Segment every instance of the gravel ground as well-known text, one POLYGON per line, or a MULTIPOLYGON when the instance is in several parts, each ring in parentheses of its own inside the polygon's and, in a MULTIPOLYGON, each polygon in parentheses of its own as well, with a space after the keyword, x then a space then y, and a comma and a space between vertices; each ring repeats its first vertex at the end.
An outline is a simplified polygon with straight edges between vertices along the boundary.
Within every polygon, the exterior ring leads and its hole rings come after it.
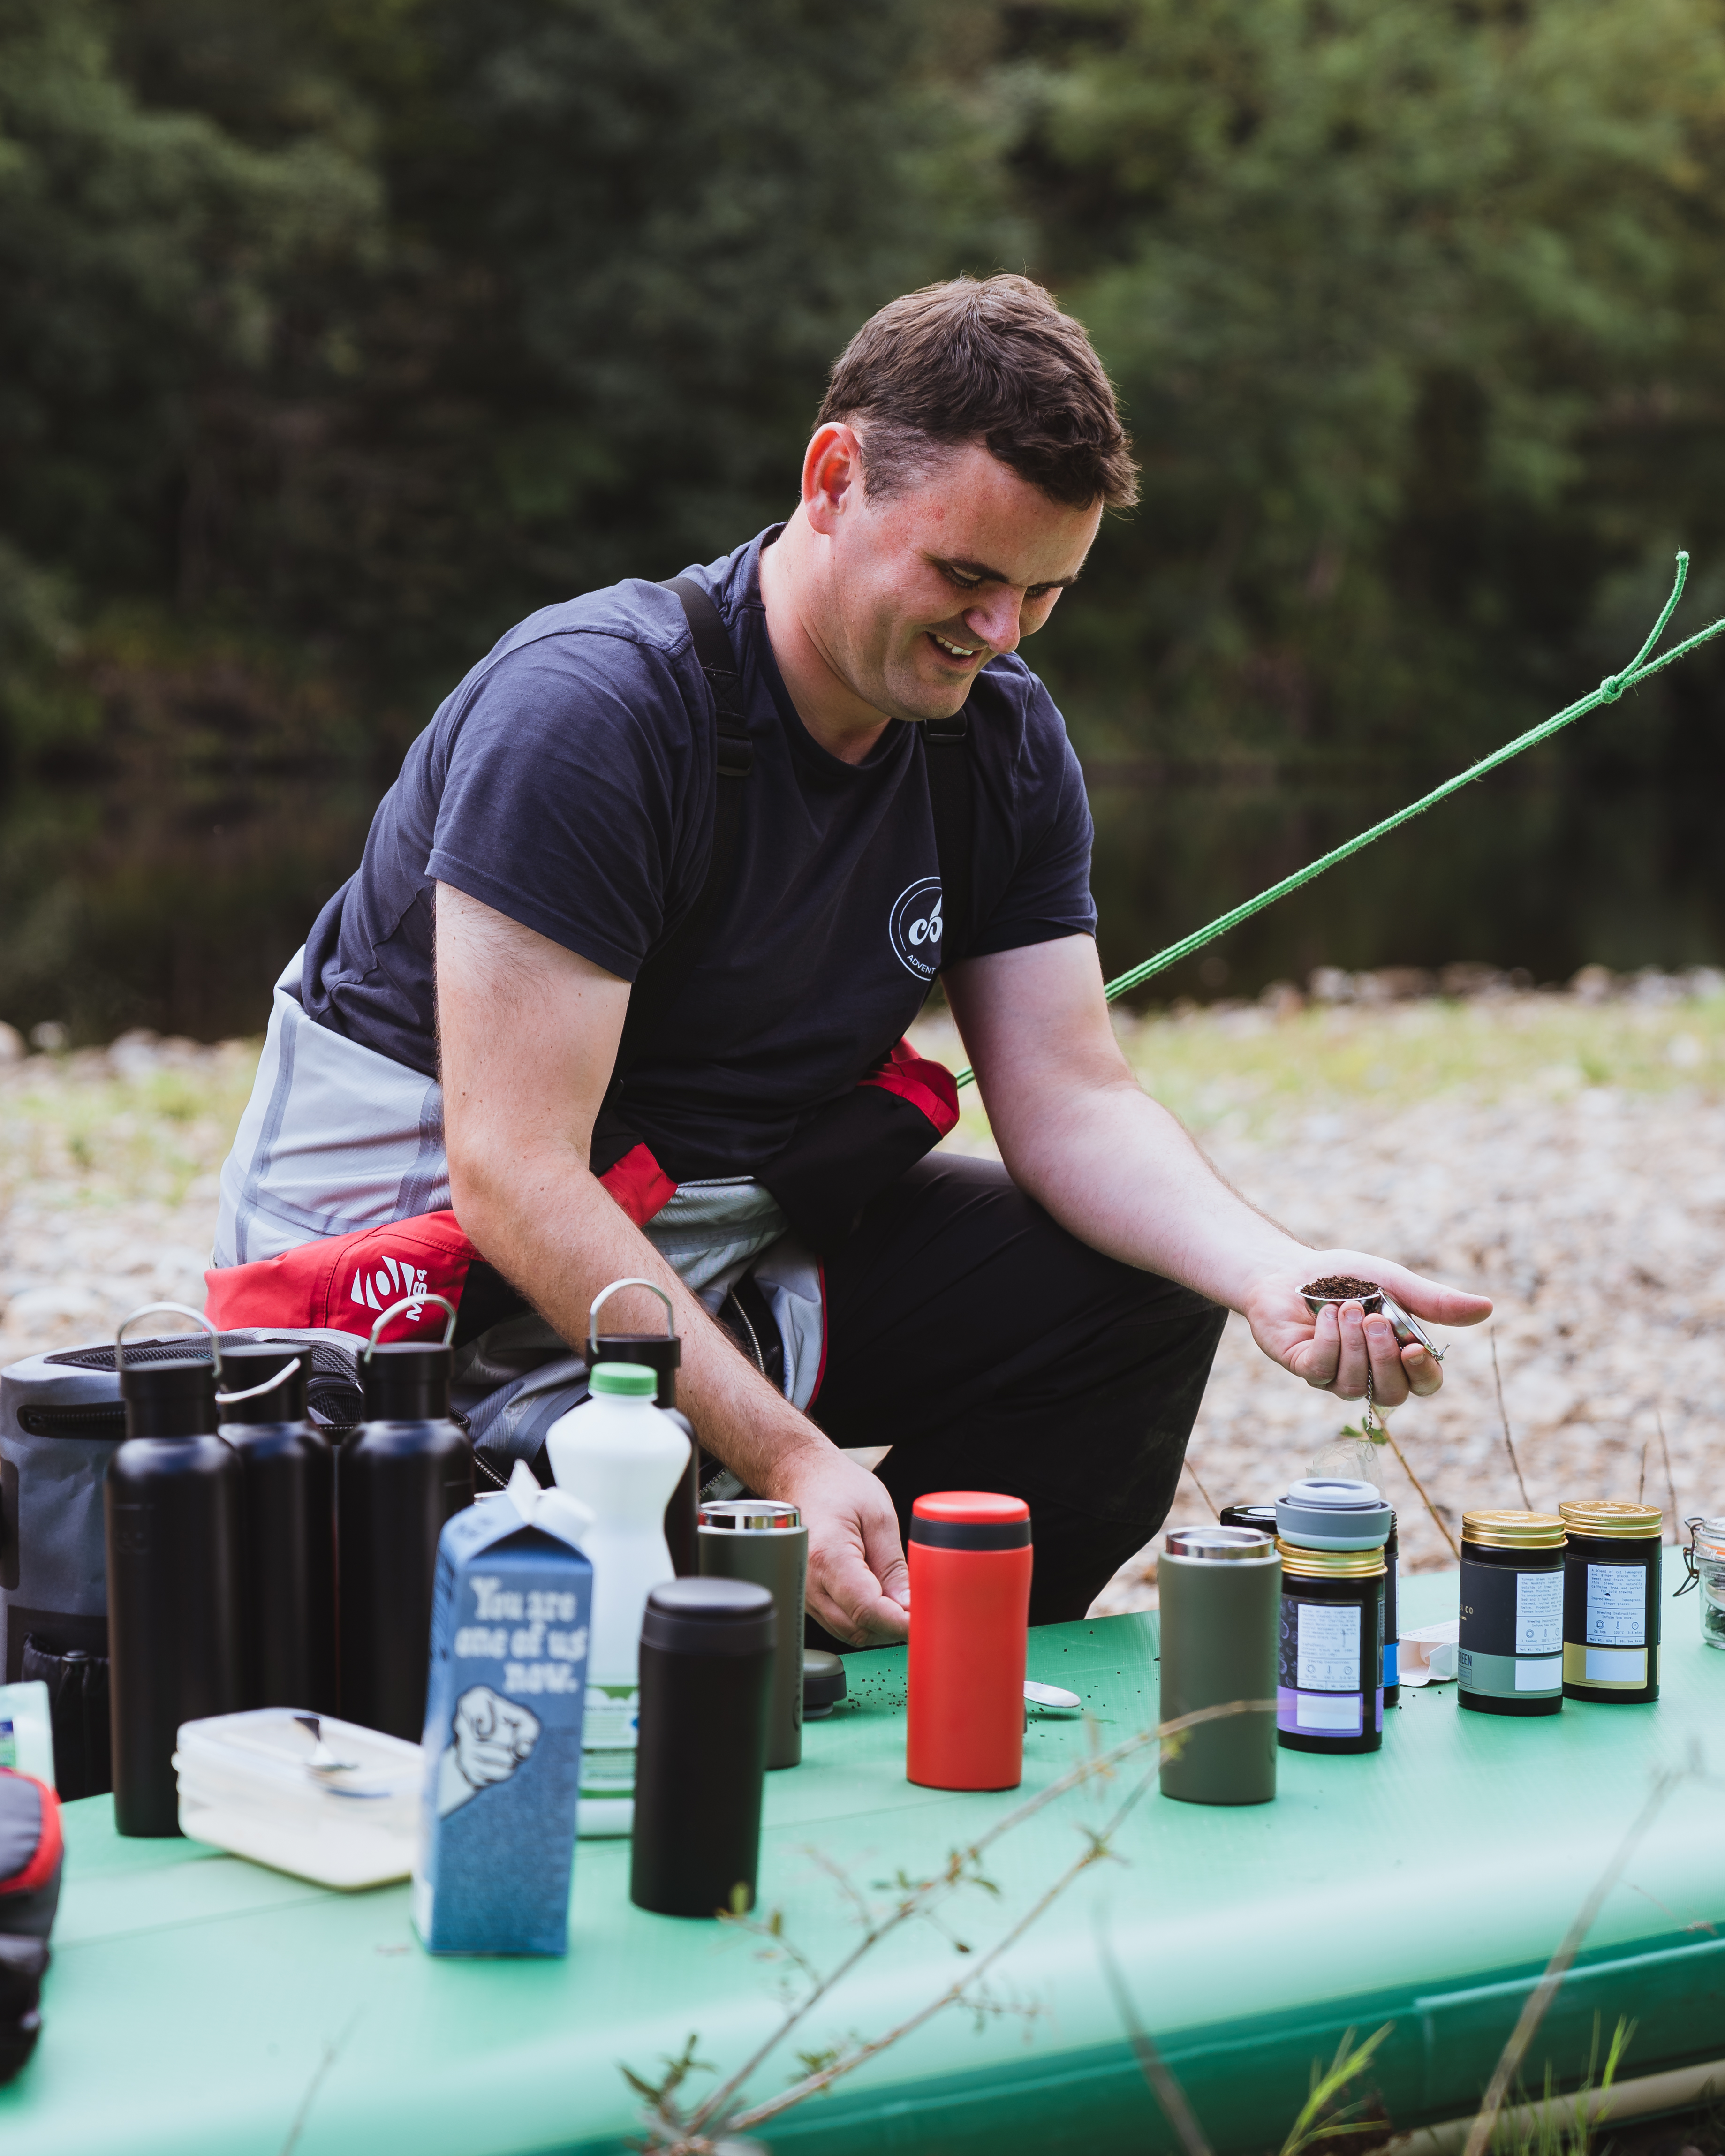
MULTIPOLYGON (((1496 1298, 1492 1325, 1452 1337, 1442 1394, 1397 1412, 1395 1436, 1453 1532, 1467 1507, 1520 1502, 1493 1393, 1492 1337, 1527 1495, 1542 1509, 1569 1495, 1669 1497, 1661 1422, 1679 1512, 1725 1508, 1725 979, 1716 974, 1616 981, 1591 968, 1570 992, 1531 993, 1470 976, 1467 998, 1393 998, 1420 978, 1315 976, 1321 999, 1281 988, 1254 1006, 1218 1005, 1121 1021, 1122 1037, 1144 1081, 1183 1117, 1225 1175, 1266 1210, 1310 1241, 1372 1249, 1496 1298)), ((32 1054, 0 1028, 0 1361, 108 1334, 124 1312, 156 1296, 201 1304, 219 1166, 249 1086, 256 1044, 206 1046, 132 1034, 105 1051, 32 1054)), ((1233 1319, 1198 1424, 1178 1512, 1207 1517, 1198 1481, 1216 1503, 1272 1497, 1356 1412, 1309 1391, 1267 1363, 1233 1319)), ((1420 1568, 1450 1562, 1442 1538, 1398 1464, 1385 1459, 1384 1485, 1399 1510, 1404 1563, 1420 1568)), ((1154 1603, 1153 1563, 1148 1552, 1117 1575, 1098 1608, 1113 1611, 1154 1603)), ((958 1146, 990 1149, 979 1106, 969 1093, 958 1146)), ((959 1061, 949 1028, 933 1019, 920 1029, 924 1046, 959 1061)))

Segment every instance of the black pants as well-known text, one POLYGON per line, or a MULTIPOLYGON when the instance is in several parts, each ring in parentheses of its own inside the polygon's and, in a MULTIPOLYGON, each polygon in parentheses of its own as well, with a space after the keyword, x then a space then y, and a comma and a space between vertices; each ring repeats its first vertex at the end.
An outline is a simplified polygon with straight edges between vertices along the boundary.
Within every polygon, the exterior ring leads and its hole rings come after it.
POLYGON ((1070 1235, 993 1163, 957 1158, 926 1160, 867 1208, 858 1227, 826 1264, 828 1360, 811 1414, 839 1446, 892 1445, 879 1471, 907 1534, 913 1501, 926 1491, 977 1487, 1019 1496, 1030 1504, 1034 1553, 1030 1623, 1080 1619, 1117 1567, 1152 1537, 1168 1514, 1226 1312, 1196 1293, 1101 1255, 1070 1235))

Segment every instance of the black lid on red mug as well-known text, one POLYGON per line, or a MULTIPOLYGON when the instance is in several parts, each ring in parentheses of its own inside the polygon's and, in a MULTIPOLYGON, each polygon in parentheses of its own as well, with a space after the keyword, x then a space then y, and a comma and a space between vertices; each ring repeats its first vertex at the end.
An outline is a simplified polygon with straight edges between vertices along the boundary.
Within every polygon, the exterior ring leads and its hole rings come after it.
POLYGON ((1002 1493, 966 1491, 924 1494, 914 1502, 909 1540, 927 1547, 973 1550, 1002 1550, 1028 1547, 1032 1541, 1030 1511, 1026 1501, 1002 1493))

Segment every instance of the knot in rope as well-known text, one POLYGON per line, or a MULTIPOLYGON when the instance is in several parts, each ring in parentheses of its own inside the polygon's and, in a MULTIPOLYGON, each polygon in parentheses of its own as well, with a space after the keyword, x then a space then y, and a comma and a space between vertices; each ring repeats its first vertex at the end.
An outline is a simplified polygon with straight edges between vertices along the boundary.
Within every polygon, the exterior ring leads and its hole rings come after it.
POLYGON ((1598 693, 1603 701, 1609 702, 1619 701, 1624 692, 1626 678, 1624 674, 1607 675, 1600 683, 1598 693))

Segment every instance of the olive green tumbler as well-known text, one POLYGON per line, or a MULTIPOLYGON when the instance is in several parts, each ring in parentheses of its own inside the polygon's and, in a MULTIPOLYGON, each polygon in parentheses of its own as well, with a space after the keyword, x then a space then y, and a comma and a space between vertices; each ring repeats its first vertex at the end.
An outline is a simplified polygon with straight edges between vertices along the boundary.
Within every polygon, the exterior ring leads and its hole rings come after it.
POLYGON ((1245 1700, 1261 1703, 1259 1710, 1219 1718, 1182 1733, 1177 1753, 1163 1758, 1159 1782, 1163 1795, 1194 1804, 1242 1804, 1273 1800, 1276 1789, 1276 1694, 1281 1564, 1273 1539, 1255 1530, 1230 1526, 1204 1526, 1168 1531, 1158 1568, 1160 1613, 1160 1718, 1164 1723, 1200 1709, 1245 1700))
POLYGON ((766 1765, 769 1770, 796 1766, 802 1757, 804 1609, 809 1534, 797 1506, 751 1497, 701 1504, 697 1535, 700 1574, 744 1580, 765 1588, 773 1594, 778 1613, 766 1765))

